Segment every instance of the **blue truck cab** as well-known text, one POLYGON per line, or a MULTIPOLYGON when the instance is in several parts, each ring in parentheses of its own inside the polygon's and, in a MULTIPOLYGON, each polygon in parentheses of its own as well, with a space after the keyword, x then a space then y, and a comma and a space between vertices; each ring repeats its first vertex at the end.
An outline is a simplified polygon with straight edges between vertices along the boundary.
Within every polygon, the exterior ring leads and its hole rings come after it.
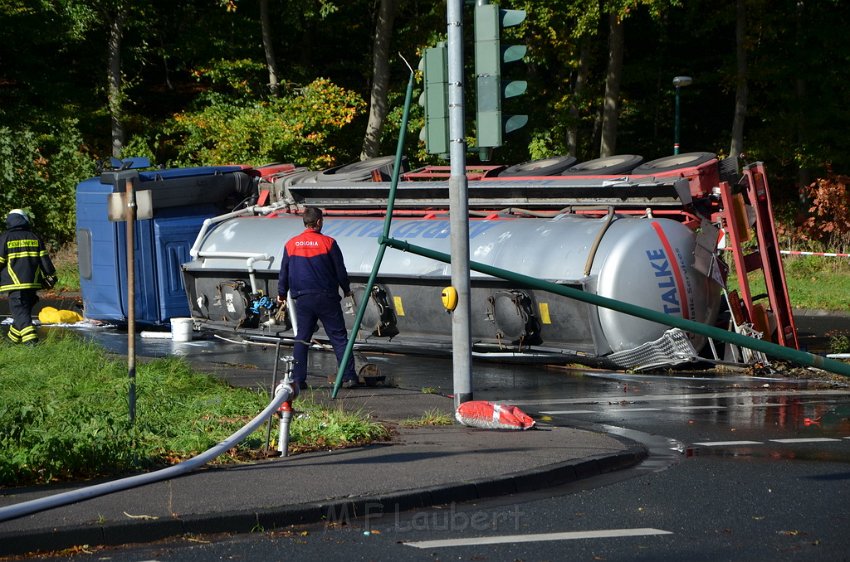
POLYGON ((216 166, 146 171, 138 171, 129 165, 80 182, 76 189, 76 232, 80 281, 85 318, 121 324, 128 320, 127 283, 127 222, 109 220, 109 201, 111 193, 125 193, 127 181, 132 182, 135 191, 150 190, 153 218, 135 221, 134 249, 135 259, 135 321, 141 324, 156 325, 167 323, 171 318, 189 316, 189 310, 180 265, 190 260, 189 252, 205 220, 229 211, 241 202, 257 198, 257 179, 240 166, 216 166))

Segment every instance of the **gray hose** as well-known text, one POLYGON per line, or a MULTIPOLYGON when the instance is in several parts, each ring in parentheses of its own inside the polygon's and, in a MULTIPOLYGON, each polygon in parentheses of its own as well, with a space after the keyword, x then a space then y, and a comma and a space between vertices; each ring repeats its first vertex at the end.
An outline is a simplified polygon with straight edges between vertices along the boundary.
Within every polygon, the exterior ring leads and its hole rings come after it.
POLYGON ((291 387, 279 384, 279 390, 269 405, 250 422, 241 429, 214 447, 199 455, 181 463, 156 471, 53 495, 0 508, 0 522, 12 519, 96 497, 167 479, 187 473, 205 464, 235 446, 262 425, 269 417, 273 415, 283 402, 293 399, 297 394, 291 387))

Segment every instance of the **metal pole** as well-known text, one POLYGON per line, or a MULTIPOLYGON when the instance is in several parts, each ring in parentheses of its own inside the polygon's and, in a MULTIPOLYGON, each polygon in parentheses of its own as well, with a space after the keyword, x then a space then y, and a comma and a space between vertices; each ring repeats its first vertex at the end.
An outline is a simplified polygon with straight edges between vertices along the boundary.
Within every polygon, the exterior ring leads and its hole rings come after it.
MULTIPOLYGON (((353 352, 353 348, 368 304, 372 289, 375 283, 386 248, 384 244, 379 243, 379 249, 366 285, 364 289, 364 295, 359 304, 358 309, 342 360, 339 364, 336 379, 331 395, 334 400, 337 396, 342 382, 344 370, 353 352)), ((383 229, 383 237, 388 238, 394 209, 394 201, 399 180, 405 139, 413 90, 415 75, 414 70, 408 66, 411 70, 407 87, 400 131, 395 158, 383 229)))
POLYGON ((674 129, 674 140, 673 155, 679 155, 680 121, 680 87, 675 85, 675 106, 674 129))
MULTIPOLYGON (((773 357, 829 371, 838 374, 850 377, 850 364, 823 357, 783 346, 684 318, 594 294, 582 290, 517 273, 477 262, 470 262, 470 268, 475 271, 514 282, 516 286, 542 290, 594 305, 698 334, 714 339, 762 352, 773 357)), ((392 238, 378 240, 379 242, 393 248, 413 253, 446 263, 450 263, 452 258, 447 254, 392 238)))
POLYGON ((458 296, 458 304, 452 315, 452 336, 454 403, 455 407, 472 399, 471 348, 470 319, 471 313, 470 292, 468 202, 466 169, 466 148, 464 124, 463 47, 463 0, 447 0, 447 44, 450 157, 450 175, 449 179, 450 201, 451 261, 451 279, 458 296))
MULTIPOLYGON (((279 337, 276 343, 273 370, 273 376, 270 391, 273 395, 277 387, 277 377, 278 365, 280 361, 280 350, 282 341, 279 337)), ((271 428, 271 418, 270 418, 267 426, 265 446, 265 451, 268 452, 270 444, 271 428)))
POLYGON ((125 190, 128 208, 126 225, 127 251, 127 289, 128 311, 128 375, 130 380, 129 389, 129 418, 131 425, 135 422, 136 397, 135 378, 136 374, 135 337, 135 263, 134 240, 134 231, 136 216, 136 202, 132 179, 126 179, 125 190))

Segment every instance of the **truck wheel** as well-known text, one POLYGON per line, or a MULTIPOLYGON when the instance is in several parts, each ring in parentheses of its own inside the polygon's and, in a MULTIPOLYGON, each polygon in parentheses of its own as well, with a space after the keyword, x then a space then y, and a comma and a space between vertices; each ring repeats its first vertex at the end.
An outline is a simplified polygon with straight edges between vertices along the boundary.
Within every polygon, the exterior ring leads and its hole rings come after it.
POLYGON ((298 185, 308 183, 316 183, 316 178, 319 172, 311 171, 303 171, 299 172, 296 172, 283 178, 283 185, 287 188, 294 185, 298 185))
MULTIPOLYGON (((354 182, 371 181, 373 171, 380 171, 382 176, 390 176, 394 162, 394 156, 383 156, 356 162, 329 169, 319 173, 316 178, 317 182, 321 183, 338 182, 354 182)), ((402 161, 403 168, 407 161, 402 161)))
POLYGON ((562 175, 616 175, 627 174, 643 161, 643 156, 626 154, 600 158, 579 163, 564 171, 562 175))
POLYGON ((511 166, 501 171, 497 176, 501 177, 549 176, 557 175, 576 163, 577 159, 572 156, 561 156, 529 161, 511 166))
POLYGON ((667 172, 678 169, 694 167, 716 158, 715 153, 701 152, 688 153, 663 157, 643 164, 635 168, 631 173, 633 175, 649 175, 661 172, 667 172))

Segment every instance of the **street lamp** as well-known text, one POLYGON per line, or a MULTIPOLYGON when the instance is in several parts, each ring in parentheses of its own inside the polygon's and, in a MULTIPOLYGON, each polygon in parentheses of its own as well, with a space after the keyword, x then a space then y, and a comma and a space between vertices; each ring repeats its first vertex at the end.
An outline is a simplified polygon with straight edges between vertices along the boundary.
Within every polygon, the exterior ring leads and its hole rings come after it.
POLYGON ((674 136, 674 143, 673 154, 675 155, 679 154, 680 115, 680 88, 691 85, 693 81, 692 77, 686 76, 676 76, 673 80, 673 84, 675 88, 675 113, 674 136))

